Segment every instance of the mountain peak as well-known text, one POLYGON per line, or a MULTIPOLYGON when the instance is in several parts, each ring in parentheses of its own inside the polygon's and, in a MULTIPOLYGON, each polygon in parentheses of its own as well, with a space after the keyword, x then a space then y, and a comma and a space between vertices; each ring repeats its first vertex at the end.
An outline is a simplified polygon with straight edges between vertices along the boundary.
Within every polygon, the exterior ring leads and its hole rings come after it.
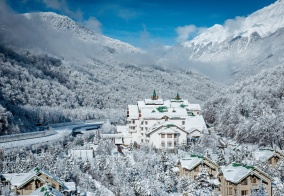
POLYGON ((220 43, 224 41, 229 39, 233 39, 237 37, 246 37, 250 39, 251 35, 256 32, 262 38, 270 35, 276 31, 284 26, 284 1, 279 0, 274 3, 259 10, 246 17, 237 17, 234 19, 229 19, 222 25, 217 24, 209 28, 199 35, 192 40, 183 43, 183 46, 188 47, 192 45, 206 45, 211 42, 213 43, 220 43))

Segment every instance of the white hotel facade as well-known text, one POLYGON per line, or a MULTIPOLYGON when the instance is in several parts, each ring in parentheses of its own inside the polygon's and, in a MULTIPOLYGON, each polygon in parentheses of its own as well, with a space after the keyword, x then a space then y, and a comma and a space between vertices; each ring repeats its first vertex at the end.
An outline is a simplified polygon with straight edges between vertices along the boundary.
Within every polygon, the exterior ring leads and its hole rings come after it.
POLYGON ((127 114, 127 126, 117 126, 117 134, 116 138, 122 138, 121 143, 127 145, 134 143, 140 144, 144 143, 155 146, 157 148, 174 148, 178 145, 186 144, 189 141, 198 140, 203 134, 203 133, 208 131, 203 117, 200 113, 201 109, 199 104, 191 104, 187 100, 180 98, 178 93, 175 98, 168 100, 159 99, 155 92, 155 90, 151 99, 146 99, 142 101, 138 101, 136 105, 128 105, 127 114))
POLYGON ((208 131, 203 117, 200 113, 201 109, 199 104, 192 104, 181 98, 178 93, 175 98, 168 100, 164 100, 159 98, 154 90, 152 98, 141 101, 138 101, 136 105, 128 105, 127 116, 127 126, 117 126, 117 131, 118 133, 115 137, 119 143, 127 145, 134 143, 140 144, 144 143, 155 146, 157 148, 167 148, 172 149, 179 145, 185 144, 189 141, 198 140, 204 133, 208 131))

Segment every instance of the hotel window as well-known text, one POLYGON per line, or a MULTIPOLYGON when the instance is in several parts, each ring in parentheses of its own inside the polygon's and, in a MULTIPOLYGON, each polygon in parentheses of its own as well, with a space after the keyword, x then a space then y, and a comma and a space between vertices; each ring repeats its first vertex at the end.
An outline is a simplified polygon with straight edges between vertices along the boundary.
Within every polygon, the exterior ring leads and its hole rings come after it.
POLYGON ((141 142, 143 142, 143 139, 141 139, 141 142))
POLYGON ((144 121, 142 121, 141 124, 142 126, 144 123, 144 121))
POLYGON ((172 142, 168 142, 168 147, 172 147, 172 142))
POLYGON ((143 132, 143 127, 141 129, 143 132))
POLYGON ((182 121, 182 125, 185 125, 185 121, 182 121))
POLYGON ((148 129, 146 126, 145 130, 147 131, 148 129))
POLYGON ((233 195, 233 189, 231 188, 229 188, 229 195, 233 195))
POLYGON ((167 138, 172 138, 172 134, 167 134, 167 138))
POLYGON ((247 179, 243 180, 241 184, 244 185, 248 185, 247 179))
POLYGON ((257 180, 254 176, 251 180, 252 183, 256 183, 257 181, 257 180))
POLYGON ((145 124, 148 125, 148 121, 145 121, 145 124))
POLYGON ((135 120, 132 120, 132 123, 135 124, 135 120))
POLYGON ((174 134, 174 138, 177 138, 177 134, 174 134))
POLYGON ((247 196, 248 195, 248 191, 246 190, 242 190, 241 193, 242 196, 247 196))
POLYGON ((162 147, 165 147, 165 143, 163 141, 161 144, 162 147))
POLYGON ((161 134, 161 138, 165 138, 165 134, 161 134))

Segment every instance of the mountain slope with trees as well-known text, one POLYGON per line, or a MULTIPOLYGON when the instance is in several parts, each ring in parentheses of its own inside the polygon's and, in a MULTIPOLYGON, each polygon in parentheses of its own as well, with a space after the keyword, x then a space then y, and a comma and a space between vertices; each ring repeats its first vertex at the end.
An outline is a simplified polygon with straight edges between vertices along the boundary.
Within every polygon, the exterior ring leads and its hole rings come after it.
POLYGON ((218 94, 205 104, 203 108, 205 117, 208 122, 214 123, 218 131, 226 136, 232 137, 236 139, 240 142, 248 142, 253 143, 257 142, 261 145, 272 146, 270 147, 278 146, 283 150, 284 140, 284 122, 283 124, 284 114, 284 66, 280 64, 280 66, 263 71, 257 75, 250 78, 242 82, 237 83, 220 94, 218 94))

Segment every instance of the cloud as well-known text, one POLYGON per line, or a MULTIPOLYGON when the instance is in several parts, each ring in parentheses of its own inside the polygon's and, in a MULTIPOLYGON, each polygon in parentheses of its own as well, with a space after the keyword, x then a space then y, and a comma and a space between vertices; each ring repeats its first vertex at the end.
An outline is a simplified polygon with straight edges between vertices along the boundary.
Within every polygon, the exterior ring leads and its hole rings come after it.
POLYGON ((206 28, 202 27, 197 27, 194 25, 188 25, 184 26, 180 26, 175 29, 176 32, 178 36, 176 39, 177 42, 179 43, 184 42, 191 38, 191 39, 203 32, 206 28))
POLYGON ((127 20, 132 19, 136 17, 137 17, 138 14, 134 11, 126 9, 122 9, 118 11, 117 15, 121 18, 127 21, 127 20))
POLYGON ((60 1, 56 0, 43 0, 43 2, 46 6, 46 7, 59 10, 61 6, 60 3, 60 1))
POLYGON ((49 8, 60 11, 63 14, 68 16, 72 18, 74 18, 78 20, 82 20, 83 18, 83 14, 81 10, 79 9, 75 10, 77 11, 72 11, 69 7, 66 0, 43 0, 43 2, 47 8, 49 8))
POLYGON ((101 30, 102 25, 99 20, 98 20, 94 17, 90 17, 88 20, 84 21, 83 20, 83 25, 96 32, 97 33, 103 34, 102 33, 102 28, 101 30))

